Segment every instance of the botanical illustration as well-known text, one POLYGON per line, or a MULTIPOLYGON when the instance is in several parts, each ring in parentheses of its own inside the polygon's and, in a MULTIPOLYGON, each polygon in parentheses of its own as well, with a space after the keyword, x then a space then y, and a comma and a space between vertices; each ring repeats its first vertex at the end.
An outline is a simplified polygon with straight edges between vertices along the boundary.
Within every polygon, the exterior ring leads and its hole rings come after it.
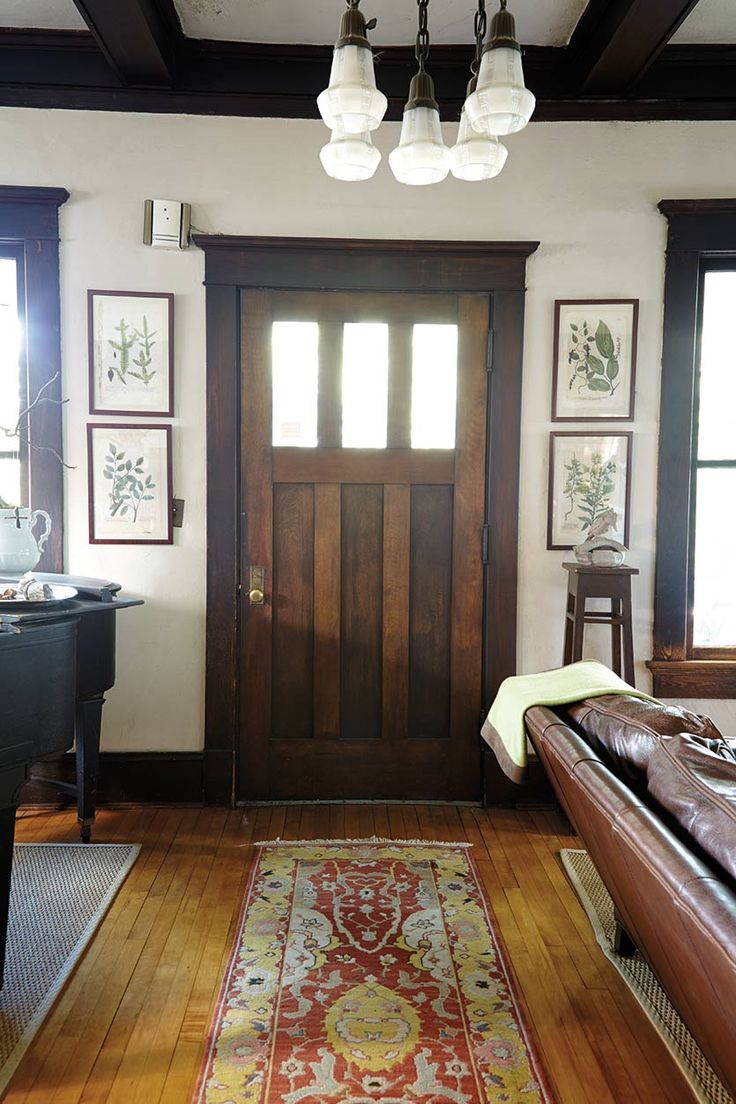
POLYGON ((123 385, 127 386, 129 378, 139 379, 147 388, 156 375, 157 369, 152 367, 156 330, 150 330, 147 316, 144 314, 140 331, 123 317, 115 328, 119 336, 117 340, 110 338, 106 339, 111 349, 111 359, 107 372, 108 381, 113 382, 116 376, 123 385))
POLYGON ((144 457, 140 456, 134 461, 128 458, 124 449, 119 449, 114 443, 110 442, 105 460, 104 479, 111 481, 109 512, 109 516, 114 517, 119 511, 122 518, 129 514, 133 523, 137 523, 140 506, 143 502, 154 501, 153 491, 156 485, 151 474, 146 474, 144 470, 144 457))
POLYGON ((578 545, 605 523, 606 530, 610 530, 610 539, 626 544, 625 535, 628 525, 628 468, 629 434, 553 433, 551 438, 548 534, 548 548, 571 548, 578 545))
POLYGON ((613 457, 604 461, 600 453, 594 453, 590 463, 586 463, 574 454, 564 465, 566 476, 564 495, 569 503, 563 519, 568 522, 573 512, 577 511, 577 518, 587 531, 610 506, 610 500, 615 488, 616 461, 613 457))
POLYGON ((89 291, 90 412, 172 416, 173 412, 173 340, 171 329, 173 310, 173 296, 166 294, 125 293, 89 291))
POLYGON ((90 490, 90 539, 92 543, 172 543, 171 482, 171 427, 167 425, 90 423, 88 427, 88 455, 90 490))
POLYGON ((555 304, 555 351, 553 393, 553 420, 584 420, 590 418, 610 418, 629 420, 633 417, 635 362, 638 314, 638 300, 591 302, 572 300, 557 300, 555 304))
POLYGON ((568 390, 575 388, 579 395, 586 391, 596 394, 614 394, 620 382, 620 370, 619 361, 621 350, 621 337, 614 338, 609 327, 602 319, 598 319, 595 329, 585 319, 580 326, 570 321, 568 334, 569 348, 568 354, 569 374, 568 390))

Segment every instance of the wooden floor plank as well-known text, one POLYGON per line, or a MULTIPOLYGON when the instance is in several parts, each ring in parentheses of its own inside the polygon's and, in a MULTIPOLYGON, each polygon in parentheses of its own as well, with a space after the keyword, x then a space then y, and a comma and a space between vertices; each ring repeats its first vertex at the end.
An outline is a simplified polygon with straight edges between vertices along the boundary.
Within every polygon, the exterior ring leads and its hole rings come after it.
MULTIPOLYGON (((488 898, 558 1104, 681 1104, 692 1099, 678 1068, 618 974, 602 954, 558 861, 559 847, 580 845, 562 816, 546 812, 518 812, 435 805, 312 805, 262 806, 235 810, 154 808, 104 809, 95 824, 96 841, 141 841, 140 856, 74 974, 17 1070, 3 1104, 190 1104, 222 978, 238 928, 241 907, 255 852, 251 844, 264 839, 389 837, 467 841, 488 898)), ((78 839, 76 818, 68 811, 27 809, 18 814, 17 839, 32 842, 78 839)))

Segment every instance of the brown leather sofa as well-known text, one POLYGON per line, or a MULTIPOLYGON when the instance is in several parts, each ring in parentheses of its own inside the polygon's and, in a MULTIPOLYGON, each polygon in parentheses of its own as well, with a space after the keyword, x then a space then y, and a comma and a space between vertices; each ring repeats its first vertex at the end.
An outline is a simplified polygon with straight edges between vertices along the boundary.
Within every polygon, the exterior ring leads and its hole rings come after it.
POLYGON ((645 703, 624 695, 612 695, 556 709, 536 707, 526 711, 526 729, 561 804, 595 864, 613 900, 621 935, 618 950, 630 952, 629 940, 639 948, 719 1077, 736 1098, 736 754, 709 720, 680 709, 645 703))

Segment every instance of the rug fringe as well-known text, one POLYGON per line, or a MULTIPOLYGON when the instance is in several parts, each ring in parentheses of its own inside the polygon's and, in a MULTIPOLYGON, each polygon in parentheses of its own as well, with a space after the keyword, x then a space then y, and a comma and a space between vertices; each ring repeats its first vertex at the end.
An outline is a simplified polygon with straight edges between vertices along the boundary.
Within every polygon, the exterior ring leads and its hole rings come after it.
POLYGON ((373 836, 372 837, 349 839, 328 839, 288 840, 278 837, 273 840, 256 841, 253 846, 264 848, 269 847, 291 846, 295 847, 312 846, 324 846, 333 845, 338 846, 358 844, 425 846, 461 849, 471 849, 473 843, 418 839, 395 839, 373 836))

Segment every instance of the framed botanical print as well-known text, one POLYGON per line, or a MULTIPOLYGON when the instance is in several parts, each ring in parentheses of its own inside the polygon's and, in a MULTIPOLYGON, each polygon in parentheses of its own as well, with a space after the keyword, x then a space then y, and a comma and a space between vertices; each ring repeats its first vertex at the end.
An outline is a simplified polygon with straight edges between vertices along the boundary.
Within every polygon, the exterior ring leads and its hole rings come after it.
POLYGON ((173 544, 172 482, 172 448, 171 425, 88 423, 89 540, 94 544, 173 544))
POLYGON ((638 322, 638 299, 615 300, 556 300, 554 316, 554 344, 552 421, 587 421, 594 419, 632 421, 634 414, 636 357, 638 322))
POLYGON ((88 290, 89 396, 90 413, 173 417, 174 311, 174 295, 167 293, 88 290))
POLYGON ((600 434, 583 431, 550 433, 547 549, 568 550, 583 542, 593 524, 609 521, 608 535, 628 547, 630 526, 631 468, 631 432, 600 434))

